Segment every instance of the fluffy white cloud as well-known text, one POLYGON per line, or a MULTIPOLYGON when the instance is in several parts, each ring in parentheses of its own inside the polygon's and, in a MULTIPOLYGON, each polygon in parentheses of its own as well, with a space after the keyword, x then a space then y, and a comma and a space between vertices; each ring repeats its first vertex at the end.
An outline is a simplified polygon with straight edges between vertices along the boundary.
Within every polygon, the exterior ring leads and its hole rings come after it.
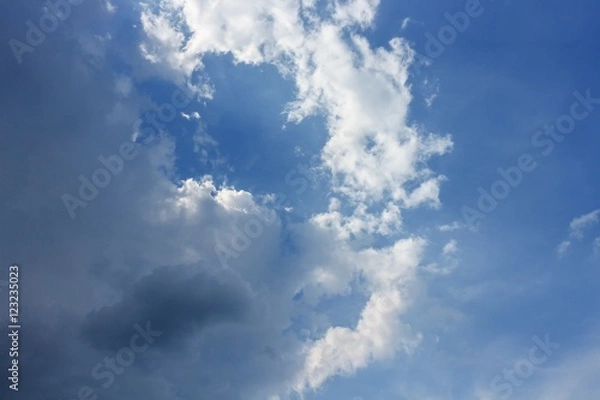
MULTIPOLYGON (((420 262, 425 241, 418 239, 396 239, 402 228, 401 210, 422 206, 439 207, 440 184, 446 179, 427 168, 426 163, 431 157, 448 152, 452 146, 451 139, 424 132, 407 122, 408 109, 412 98, 407 80, 414 53, 400 37, 391 39, 386 48, 373 48, 360 31, 372 24, 377 11, 378 0, 329 1, 322 9, 314 0, 263 0, 250 2, 242 0, 164 0, 156 7, 146 6, 141 16, 146 38, 140 49, 148 60, 161 66, 166 77, 195 85, 194 72, 203 70, 202 56, 213 53, 233 55, 235 62, 255 65, 265 63, 274 64, 284 77, 293 79, 297 90, 296 97, 285 109, 289 120, 298 123, 311 115, 322 114, 326 117, 329 137, 321 153, 322 164, 330 174, 334 193, 327 211, 315 215, 299 232, 305 239, 302 259, 296 261, 305 273, 297 290, 303 290, 308 301, 318 301, 321 296, 347 294, 358 275, 365 278, 369 298, 354 328, 330 327, 322 338, 306 344, 306 360, 294 383, 298 390, 316 389, 328 378, 338 373, 349 374, 375 360, 394 354, 398 348, 409 349, 419 341, 398 319, 410 302, 408 287, 420 262), (370 247, 376 237, 389 237, 393 245, 382 248, 370 247), (382 300, 388 305, 381 309, 382 300)), ((238 192, 226 192, 220 196, 229 198, 238 192)))
POLYGON ((358 203, 374 203, 389 197, 400 206, 413 207, 423 204, 438 205, 439 184, 444 180, 422 165, 429 157, 447 152, 453 146, 449 138, 420 133, 416 127, 407 125, 406 118, 411 95, 406 83, 413 53, 402 39, 395 38, 390 41, 388 49, 381 48, 373 49, 364 37, 346 29, 350 26, 366 26, 372 22, 379 1, 356 0, 345 2, 334 2, 323 17, 313 8, 314 4, 290 0, 281 2, 267 1, 246 2, 239 0, 212 2, 200 0, 163 0, 158 10, 146 8, 141 18, 147 37, 143 49, 150 59, 159 60, 190 80, 193 70, 202 70, 202 56, 209 53, 231 53, 237 61, 251 64, 272 63, 285 75, 294 78, 298 90, 297 97, 287 108, 289 119, 298 122, 315 113, 324 112, 327 117, 330 138, 323 150, 323 161, 334 177, 336 190, 358 203), (187 38, 183 30, 190 32, 187 38))
POLYGON ((364 277, 370 293, 369 298, 354 328, 340 327, 332 327, 327 330, 323 337, 306 345, 306 357, 304 367, 294 381, 294 389, 301 392, 306 388, 317 389, 329 378, 335 375, 350 375, 358 369, 366 367, 370 361, 394 357, 397 351, 401 349, 409 352, 421 341, 421 336, 411 331, 410 327, 402 323, 400 316, 409 307, 411 283, 416 277, 416 269, 419 264, 425 244, 424 240, 415 238, 397 241, 392 247, 377 250, 372 248, 356 252, 351 258, 354 271, 364 277))
MULTIPOLYGON (((427 242, 402 232, 402 210, 422 206, 439 207, 439 189, 444 179, 426 167, 430 157, 450 151, 452 140, 422 131, 406 122, 411 95, 406 79, 414 55, 404 40, 395 37, 383 48, 374 48, 360 32, 374 23, 378 0, 330 0, 324 9, 316 1, 300 0, 165 0, 143 5, 140 19, 145 38, 137 47, 141 61, 124 48, 135 77, 113 76, 111 70, 74 70, 65 57, 56 57, 55 63, 21 70, 18 82, 36 82, 51 72, 54 84, 46 86, 30 112, 51 117, 38 121, 16 112, 9 133, 16 143, 16 151, 0 150, 14 170, 1 174, 0 181, 10 215, 2 215, 2 224, 20 229, 2 234, 11 256, 29 267, 28 285, 38 295, 28 303, 30 319, 46 313, 46 304, 68 317, 68 337, 75 348, 85 347, 76 331, 85 321, 108 315, 120 328, 150 309, 138 297, 154 290, 173 290, 160 285, 163 278, 192 293, 177 292, 178 303, 197 311, 208 304, 208 316, 228 314, 230 325, 197 322, 193 311, 171 321, 186 328, 185 354, 175 357, 166 350, 160 366, 132 371, 132 378, 106 397, 119 398, 135 389, 141 398, 236 398, 263 399, 285 391, 284 382, 301 391, 318 388, 335 374, 351 374, 375 360, 392 357, 400 350, 411 352, 422 338, 402 319, 412 302, 411 293, 427 242), (217 183, 211 176, 177 181, 175 173, 175 143, 165 127, 160 144, 145 150, 70 222, 59 195, 77 190, 79 175, 98 167, 96 159, 131 138, 133 124, 150 101, 135 87, 153 73, 176 85, 193 90, 198 98, 210 98, 214 90, 202 72, 203 55, 232 53, 235 62, 251 64, 271 63, 296 84, 296 96, 284 109, 293 123, 318 114, 325 115, 328 138, 320 157, 332 179, 330 207, 303 222, 284 227, 256 193, 217 183), (309 306, 325 297, 348 295, 355 287, 367 299, 354 327, 326 325, 304 342, 282 335, 297 311, 293 298, 300 292, 309 306), (228 269, 223 270, 214 243, 233 244, 249 218, 270 221, 245 249, 228 259, 228 269), (240 288, 240 314, 218 311, 230 288, 240 288), (204 279, 216 287, 206 299, 193 287, 204 279), (284 238, 302 248, 297 256, 284 255, 284 238), (67 109, 75 116, 66 130, 62 117, 67 109), (180 276, 176 271, 182 264, 192 271, 180 276), (23 236, 39 244, 35 253, 23 236), (95 94, 81 100, 81 92, 95 94), (169 391, 176 386, 179 396, 169 391)), ((72 377, 86 381, 100 351, 89 347, 77 364, 55 362, 70 370, 42 368, 64 397, 72 396, 72 377)), ((84 53, 104 61, 112 35, 90 36, 79 42, 84 53)), ((214 149, 219 143, 201 130, 193 137, 198 147, 214 149)), ((187 125, 200 117, 196 110, 180 110, 187 125)), ((153 296, 160 311, 168 308, 170 296, 153 296)), ((40 332, 51 331, 55 322, 39 317, 40 332)), ((40 387, 31 399, 43 398, 45 389, 40 387)), ((30 99, 15 100, 26 109, 30 99)), ((110 328, 110 323, 90 324, 110 328)), ((107 8, 105 3, 88 7, 107 8)), ((15 88, 11 93, 29 93, 15 88)), ((95 341, 110 342, 108 336, 95 341)))

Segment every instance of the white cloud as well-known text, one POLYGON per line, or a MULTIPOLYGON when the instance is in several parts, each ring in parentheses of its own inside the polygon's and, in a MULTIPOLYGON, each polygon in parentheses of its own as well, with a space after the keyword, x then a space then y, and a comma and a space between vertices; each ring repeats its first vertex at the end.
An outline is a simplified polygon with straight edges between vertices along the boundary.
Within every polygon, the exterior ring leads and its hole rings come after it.
MULTIPOLYGON (((213 92, 205 83, 192 82, 195 71, 203 71, 202 57, 207 54, 232 54, 235 62, 255 65, 266 63, 275 65, 284 77, 294 80, 297 92, 295 99, 285 108, 289 121, 299 123, 309 116, 324 114, 329 136, 321 154, 323 165, 331 176, 333 193, 328 210, 312 217, 300 231, 307 232, 305 252, 298 261, 303 275, 301 288, 309 301, 318 301, 321 297, 347 294, 357 276, 364 276, 369 298, 355 327, 330 327, 321 338, 307 343, 304 364, 294 382, 297 389, 316 389, 335 374, 350 374, 376 360, 393 355, 399 347, 409 350, 420 341, 398 318, 410 303, 409 289, 425 243, 423 239, 396 239, 402 228, 401 210, 425 206, 436 208, 440 206, 439 193, 444 178, 427 168, 426 163, 431 157, 447 153, 452 147, 452 139, 424 132, 407 122, 408 109, 412 98, 407 82, 409 67, 413 60, 413 52, 404 40, 394 37, 385 48, 373 48, 360 31, 372 25, 379 0, 332 0, 327 8, 317 10, 315 1, 305 0, 261 1, 227 0, 216 2, 205 0, 163 0, 158 7, 143 7, 142 24, 146 37, 140 48, 143 56, 157 67, 163 76, 178 83, 197 87, 197 92, 208 97, 213 92), (368 245, 378 236, 388 237, 394 245, 376 249, 368 245), (389 304, 381 309, 382 298, 389 304)), ((192 212, 196 192, 205 190, 196 183, 186 183, 194 188, 185 188, 177 203, 182 211, 192 212)), ((221 196, 241 196, 233 188, 221 196)))
POLYGON ((356 253, 350 257, 354 262, 353 267, 365 277, 371 293, 355 328, 337 327, 330 327, 323 337, 306 345, 306 357, 304 367, 297 376, 293 386, 295 390, 302 392, 306 389, 317 389, 329 378, 336 375, 351 375, 359 369, 366 367, 371 361, 394 357, 396 351, 402 349, 409 352, 421 341, 421 335, 412 332, 409 326, 402 323, 400 317, 410 304, 410 282, 415 279, 416 268, 419 264, 425 243, 422 239, 407 239, 396 242, 391 248, 378 250, 369 249, 356 253))
POLYGON ((451 240, 443 247, 442 254, 446 256, 449 256, 455 254, 458 250, 458 244, 456 240, 451 240))
POLYGON ((107 11, 112 14, 116 12, 117 8, 110 0, 106 0, 105 5, 107 11))
POLYGON ((407 125, 406 118, 411 95, 406 83, 413 54, 404 41, 397 38, 391 40, 388 49, 372 49, 365 38, 356 33, 351 33, 349 42, 344 39, 345 28, 354 25, 364 26, 372 22, 378 1, 364 1, 334 2, 330 17, 320 17, 308 2, 302 10, 298 1, 275 2, 271 1, 244 2, 240 0, 223 1, 211 6, 206 1, 172 0, 162 2, 162 10, 156 14, 146 7, 142 19, 147 37, 143 50, 151 61, 166 60, 172 69, 187 77, 196 69, 202 69, 202 55, 213 52, 233 54, 236 61, 252 64, 271 63, 277 66, 283 74, 294 78, 298 91, 297 100, 290 103, 287 110, 290 120, 298 122, 318 112, 327 114, 330 138, 323 150, 323 161, 334 177, 336 190, 356 202, 376 203, 388 196, 400 206, 413 207, 423 204, 438 206, 439 185, 444 179, 421 165, 431 156, 448 152, 452 145, 450 138, 423 134, 415 127, 407 125), (188 39, 182 34, 183 28, 171 23, 174 13, 185 21, 185 27, 192 32, 188 39))
POLYGON ((465 228, 464 227, 464 224, 458 221, 452 222, 454 223, 438 226, 438 230, 442 232, 450 232, 465 228))
POLYGON ((401 24, 401 29, 405 30, 413 20, 411 18, 407 17, 405 18, 404 18, 401 24))
POLYGON ((196 111, 195 111, 190 114, 187 114, 183 112, 181 113, 182 117, 188 120, 194 119, 197 120, 201 118, 200 114, 196 111))
POLYGON ((312 219, 315 225, 326 229, 332 232, 337 238, 345 240, 365 234, 371 235, 372 234, 388 235, 399 229, 401 225, 401 219, 399 207, 391 202, 379 213, 368 212, 366 205, 362 204, 357 206, 350 217, 342 214, 341 209, 341 201, 337 198, 332 198, 327 212, 315 215, 312 219))
MULTIPOLYGON (((176 355, 167 350, 155 356, 156 366, 150 373, 142 368, 133 368, 105 395, 112 398, 131 397, 132 393, 143 399, 178 398, 169 387, 190 393, 200 390, 210 398, 267 398, 263 391, 280 390, 282 381, 292 376, 297 363, 288 353, 295 354, 299 343, 280 334, 289 323, 291 290, 283 283, 264 290, 264 280, 278 255, 281 225, 276 222, 264 227, 264 232, 241 257, 231 260, 229 271, 223 271, 215 254, 213 233, 231 235, 231 228, 248 216, 248 212, 266 210, 250 192, 218 184, 208 177, 177 182, 169 176, 175 159, 173 141, 167 140, 154 147, 143 146, 135 160, 128 161, 101 194, 77 211, 77 219, 71 220, 59 197, 66 192, 77 195, 80 174, 90 175, 99 165, 98 157, 116 155, 120 144, 129 140, 133 124, 151 103, 133 88, 126 100, 113 90, 113 74, 97 74, 92 81, 66 57, 57 57, 24 70, 27 83, 49 73, 53 82, 35 86, 41 98, 54 100, 30 104, 22 103, 4 118, 15 128, 6 133, 15 146, 0 148, 0 155, 13 166, 0 175, 0 189, 6 196, 7 212, 0 214, 2 225, 19 225, 24 231, 35 232, 27 241, 7 231, 0 233, 5 250, 0 255, 5 266, 16 260, 28 269, 28 286, 37 295, 22 299, 32 328, 28 341, 35 353, 52 354, 47 358, 68 366, 64 369, 46 368, 42 357, 29 365, 54 383, 39 382, 28 387, 28 398, 40 399, 51 389, 60 390, 59 398, 68 398, 91 377, 91 368, 106 356, 106 351, 101 351, 82 341, 79 328, 90 312, 111 306, 127 295, 140 279, 160 267, 192 264, 198 269, 219 276, 217 282, 226 282, 234 276, 251 295, 249 306, 255 314, 233 327, 214 327, 196 332, 186 328, 186 333, 193 337, 192 343, 180 343, 176 355), (230 347, 233 342, 241 361, 231 368, 231 360, 212 356, 205 344, 230 347), (201 375, 209 382, 218 382, 229 389, 224 392, 190 377, 201 375), (285 357, 258 357, 266 343, 277 350, 271 352, 285 357), (68 120, 51 116, 62 115, 67 108, 77 117, 68 120), (27 118, 28 112, 49 117, 36 119, 27 118), (81 97, 82 87, 94 95, 81 97), (119 118, 112 117, 119 108, 119 118)), ((109 325, 134 324, 133 315, 120 315, 109 325)))
POLYGON ((599 209, 574 219, 570 224, 570 235, 575 238, 581 239, 585 230, 600 222, 600 209, 599 209))
POLYGON ((600 222, 600 209, 593 211, 589 213, 573 219, 569 226, 569 238, 560 243, 557 248, 557 252, 559 256, 563 256, 568 250, 571 246, 574 240, 583 240, 585 231, 592 227, 600 222))
POLYGON ((129 96, 132 90, 133 83, 130 77, 125 76, 121 76, 115 79, 115 91, 122 96, 125 97, 129 96))
POLYGON ((567 240, 566 240, 562 242, 561 242, 557 248, 557 253, 560 255, 558 256, 562 256, 567 252, 571 245, 571 241, 567 240))

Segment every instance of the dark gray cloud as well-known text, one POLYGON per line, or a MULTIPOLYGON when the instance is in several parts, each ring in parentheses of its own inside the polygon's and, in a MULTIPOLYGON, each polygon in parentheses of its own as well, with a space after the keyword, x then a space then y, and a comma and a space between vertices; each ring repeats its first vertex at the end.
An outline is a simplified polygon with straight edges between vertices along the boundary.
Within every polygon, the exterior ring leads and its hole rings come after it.
POLYGON ((237 279, 229 274, 228 280, 223 274, 215 275, 207 272, 200 267, 179 266, 175 267, 160 267, 133 285, 122 300, 114 305, 104 307, 88 314, 82 328, 82 337, 98 349, 117 349, 127 344, 132 334, 132 325, 136 323, 143 325, 149 321, 152 327, 162 333, 155 347, 162 347, 173 345, 179 347, 185 338, 197 334, 202 327, 212 323, 227 322, 236 322, 248 316, 252 299, 250 289, 237 279))
MULTIPOLYGON (((210 199, 198 200, 199 214, 161 219, 160 211, 169 207, 167 200, 174 193, 177 177, 159 166, 171 163, 169 153, 158 146, 142 151, 74 220, 69 217, 60 196, 78 191, 80 175, 90 176, 99 165, 98 156, 114 154, 122 143, 131 139, 134 122, 152 102, 161 101, 141 94, 135 86, 127 98, 115 92, 115 80, 122 75, 151 76, 139 58, 136 39, 119 33, 138 23, 127 6, 119 3, 120 12, 112 16, 105 12, 103 1, 87 0, 32 54, 26 54, 22 65, 17 63, 7 45, 0 51, 0 165, 0 271, 15 261, 21 265, 22 348, 20 353, 22 386, 19 393, 8 392, 6 385, 0 385, 0 398, 72 400, 85 385, 94 389, 99 399, 153 400, 262 398, 291 374, 296 362, 283 356, 298 349, 298 342, 280 335, 290 325, 283 302, 273 302, 272 296, 286 296, 277 288, 264 287, 258 274, 276 265, 278 232, 275 228, 253 243, 254 247, 232 262, 241 272, 222 271, 214 255, 214 229, 228 233, 236 217, 210 199), (148 322, 163 333, 156 342, 106 388, 93 375, 94 368, 129 344, 136 324, 143 326, 148 322), (92 49, 97 57, 107 57, 101 69, 89 63, 92 49), (101 41, 109 32, 113 40, 107 51, 101 41)), ((27 1, 9 5, 0 17, 0 42, 5 44, 12 38, 23 34, 24 21, 39 15, 43 2, 27 1)), ((7 336, 0 336, 0 348, 7 349, 7 336)), ((6 310, 6 297, 1 292, 0 307, 6 310)), ((0 360, 4 366, 8 358, 2 349, 0 360)), ((0 317, 0 325, 5 326, 4 311, 0 317)))

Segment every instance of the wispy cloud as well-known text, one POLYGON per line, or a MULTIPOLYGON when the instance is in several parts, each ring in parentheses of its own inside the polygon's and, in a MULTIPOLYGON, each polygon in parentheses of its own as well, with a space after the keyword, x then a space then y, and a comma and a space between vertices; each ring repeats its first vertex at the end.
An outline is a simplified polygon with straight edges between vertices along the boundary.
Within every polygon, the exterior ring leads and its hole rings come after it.
MULTIPOLYGON (((558 245, 557 250, 558 255, 562 257, 568 250, 571 246, 574 240, 582 241, 585 232, 600 222, 600 208, 589 213, 573 219, 569 226, 569 237, 563 241, 558 245)), ((597 239, 594 243, 596 249, 597 243, 597 239)))

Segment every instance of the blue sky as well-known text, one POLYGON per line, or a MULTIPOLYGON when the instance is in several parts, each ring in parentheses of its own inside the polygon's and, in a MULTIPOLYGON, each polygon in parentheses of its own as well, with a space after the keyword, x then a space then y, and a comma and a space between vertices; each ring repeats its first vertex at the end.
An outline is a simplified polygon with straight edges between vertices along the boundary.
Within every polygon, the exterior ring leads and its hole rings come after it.
POLYGON ((0 265, 21 265, 22 342, 19 393, 4 385, 8 398, 121 399, 401 400, 592 399, 600 393, 596 372, 600 361, 597 301, 600 273, 600 198, 599 175, 600 83, 597 72, 600 5, 590 0, 531 2, 504 0, 399 1, 383 0, 255 0, 164 0, 145 3, 97 0, 61 4, 58 19, 38 0, 9 5, 2 18, 1 105, 1 227, 0 265), (40 26, 40 17, 56 21, 37 43, 31 43, 31 25, 40 26), (143 350, 133 344, 148 323, 159 333, 143 350), (442 42, 443 52, 431 54, 431 36, 442 42), (494 206, 483 211, 480 189, 494 206), (112 356, 122 371, 104 364, 112 356), (452 29, 448 16, 463 25, 452 29), (442 31, 455 35, 444 42, 442 31))

